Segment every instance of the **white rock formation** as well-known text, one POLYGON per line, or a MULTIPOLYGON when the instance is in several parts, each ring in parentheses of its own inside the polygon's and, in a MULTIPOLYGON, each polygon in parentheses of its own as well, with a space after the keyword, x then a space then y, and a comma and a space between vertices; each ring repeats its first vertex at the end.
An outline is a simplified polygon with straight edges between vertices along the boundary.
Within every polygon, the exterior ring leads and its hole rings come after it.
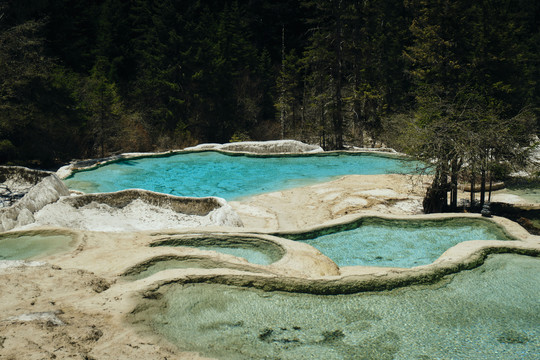
POLYGON ((6 319, 6 321, 18 323, 33 322, 35 321, 40 322, 44 322, 48 324, 48 325, 59 326, 65 325, 65 323, 57 316, 64 313, 60 310, 55 311, 41 312, 35 312, 23 314, 17 316, 13 316, 6 319))
POLYGON ((169 229, 218 225, 223 226, 239 227, 243 226, 239 216, 224 199, 212 197, 204 198, 179 197, 136 189, 103 194, 87 194, 76 196, 70 195, 69 190, 55 174, 18 167, 0 167, 0 177, 7 188, 21 192, 23 188, 26 194, 9 207, 0 208, 0 232, 14 229, 29 228, 40 226, 56 226, 75 229, 98 231, 135 231, 169 229))
POLYGON ((314 153, 325 152, 320 146, 307 144, 294 140, 274 140, 270 141, 261 141, 241 142, 221 144, 215 143, 209 143, 201 144, 181 150, 176 150, 158 153, 126 153, 105 158, 79 161, 66 165, 57 170, 56 174, 60 179, 64 179, 71 175, 75 170, 86 169, 105 164, 113 161, 150 156, 169 155, 177 154, 187 151, 197 151, 212 150, 233 152, 257 154, 283 154, 306 153, 314 153))
POLYGON ((320 146, 307 144, 294 140, 273 140, 271 141, 260 141, 238 142, 222 144, 201 144, 194 147, 186 148, 187 151, 202 150, 216 150, 247 153, 266 154, 295 153, 314 153, 323 152, 323 150, 320 146))
POLYGON ((29 182, 34 177, 35 183, 23 197, 12 206, 0 209, 0 231, 6 231, 29 224, 34 222, 34 214, 48 204, 55 202, 62 196, 69 196, 69 190, 56 175, 52 173, 40 172, 30 169, 15 167, 5 167, 4 169, 7 173, 4 183, 16 182, 18 178, 21 182, 29 182))
POLYGON ((34 267, 43 266, 47 264, 44 262, 35 261, 17 260, 0 260, 0 270, 7 269, 22 267, 34 267))
POLYGON ((196 198, 178 197, 136 189, 131 189, 114 193, 94 194, 66 197, 44 207, 34 216, 35 220, 31 226, 56 226, 74 229, 113 232, 177 229, 182 228, 211 226, 215 225, 237 227, 243 226, 242 222, 237 214, 223 198, 196 198))

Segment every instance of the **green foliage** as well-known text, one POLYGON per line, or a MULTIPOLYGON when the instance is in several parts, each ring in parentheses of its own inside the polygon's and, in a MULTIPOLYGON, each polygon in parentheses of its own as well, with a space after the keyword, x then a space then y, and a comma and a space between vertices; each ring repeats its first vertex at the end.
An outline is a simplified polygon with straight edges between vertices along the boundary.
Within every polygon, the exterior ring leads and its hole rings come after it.
POLYGON ((74 101, 69 92, 56 78, 55 62, 44 53, 44 41, 41 35, 44 24, 41 22, 29 21, 0 32, 0 138, 9 151, 3 153, 4 160, 26 162, 30 160, 38 160, 38 165, 47 166, 58 160, 64 161, 77 152, 75 140, 70 133, 73 128, 73 120, 77 115, 77 111, 73 110, 74 101))
POLYGON ((247 133, 245 132, 235 132, 229 141, 230 143, 236 142, 251 141, 251 139, 247 133))
MULTIPOLYGON (((526 102, 517 106, 508 96, 516 91, 506 74, 510 73, 526 75, 525 68, 507 57, 510 47, 513 57, 524 58, 530 55, 511 45, 519 42, 521 31, 510 24, 518 18, 519 10, 508 11, 506 7, 485 1, 476 2, 419 0, 408 2, 414 14, 411 30, 414 42, 406 49, 405 54, 410 63, 410 73, 414 79, 416 104, 413 123, 417 130, 417 136, 410 137, 414 145, 410 152, 434 164, 436 177, 426 197, 424 210, 428 212, 444 210, 447 204, 446 191, 452 192, 451 207, 455 208, 457 200, 457 181, 466 178, 473 184, 478 180, 483 188, 501 162, 517 167, 523 164, 534 129, 534 115, 529 111, 523 111, 526 102), (500 49, 499 43, 506 43, 506 47, 500 49), (509 29, 503 34, 500 29, 509 29)), ((486 200, 482 190, 480 204, 486 200)), ((472 192, 471 201, 475 199, 472 192)))
POLYGON ((444 174, 453 175, 452 167, 463 178, 494 169, 495 162, 517 163, 521 156, 510 150, 528 141, 524 126, 534 133, 534 122, 540 122, 539 54, 540 38, 537 21, 540 4, 533 0, 462 1, 439 0, 373 1, 335 0, 328 1, 296 0, 253 1, 97 0, 24 0, 0 3, 0 121, 1 161, 38 161, 44 166, 75 157, 100 156, 123 151, 145 151, 185 146, 200 142, 221 142, 247 137, 255 139, 285 137, 319 143, 326 148, 341 148, 347 144, 376 146, 385 142, 425 159, 445 159, 439 170, 442 188, 447 185, 444 174))

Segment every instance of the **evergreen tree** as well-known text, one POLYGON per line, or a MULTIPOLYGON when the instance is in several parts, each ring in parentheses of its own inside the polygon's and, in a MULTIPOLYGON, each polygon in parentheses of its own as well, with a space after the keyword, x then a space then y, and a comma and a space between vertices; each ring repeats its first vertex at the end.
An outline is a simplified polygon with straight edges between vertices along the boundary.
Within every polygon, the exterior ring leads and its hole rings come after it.
MULTIPOLYGON (((435 159, 444 159, 438 189, 455 189, 458 178, 484 184, 496 162, 508 161, 509 153, 496 147, 501 138, 484 130, 488 123, 505 135, 503 142, 524 144, 527 139, 503 129, 512 118, 521 124, 526 115, 539 122, 539 2, 532 0, 483 0, 475 2, 436 0, 376 1, 334 0, 325 2, 306 0, 201 1, 149 0, 23 0, 0 3, 0 26, 2 67, 2 147, 5 161, 32 157, 30 148, 43 144, 23 141, 22 130, 39 140, 53 135, 63 139, 65 147, 38 152, 47 158, 140 149, 183 147, 198 142, 223 142, 233 139, 291 137, 310 142, 318 141, 327 149, 341 148, 347 144, 364 145, 369 137, 372 146, 393 139, 380 129, 414 112, 416 133, 430 134, 446 141, 432 141, 435 159), (57 115, 55 121, 49 113, 52 108, 57 115), (132 140, 139 135, 144 141, 132 140)), ((457 202, 453 191, 450 203, 457 202)))
POLYGON ((415 120, 419 135, 418 147, 413 152, 435 164, 435 177, 424 201, 424 212, 438 212, 447 209, 447 192, 451 192, 451 209, 457 206, 457 184, 463 164, 467 164, 472 185, 476 182, 478 172, 482 188, 481 205, 485 202, 484 193, 489 164, 495 161, 520 159, 520 151, 530 138, 525 130, 532 117, 516 117, 516 113, 506 112, 504 100, 496 96, 494 90, 505 75, 497 72, 489 73, 489 58, 501 56, 501 51, 489 55, 489 45, 486 41, 488 30, 486 13, 478 12, 477 4, 461 1, 444 1, 418 0, 410 3, 415 15, 411 28, 415 41, 407 50, 406 55, 412 64, 411 73, 415 80, 416 102, 415 120))
POLYGON ((58 75, 56 63, 45 54, 43 37, 44 22, 28 21, 0 32, 0 157, 2 161, 14 161, 26 163, 31 160, 38 160, 37 165, 47 167, 59 161, 66 161, 72 156, 78 154, 77 139, 73 134, 77 127, 77 112, 70 93, 57 79, 58 75))
POLYGON ((346 55, 348 63, 348 75, 350 90, 349 102, 352 113, 352 124, 356 125, 354 134, 359 144, 363 146, 364 140, 363 133, 367 132, 371 139, 373 146, 379 139, 382 128, 381 123, 382 118, 394 112, 402 111, 409 106, 407 97, 409 82, 404 76, 404 63, 402 55, 403 50, 409 42, 409 36, 407 29, 409 18, 408 14, 402 3, 397 4, 392 1, 365 1, 361 2, 351 2, 347 11, 348 31, 347 36, 351 39, 347 42, 346 55))
POLYGON ((121 108, 120 101, 115 84, 110 82, 107 78, 106 73, 109 69, 107 60, 98 58, 98 61, 92 70, 91 75, 85 82, 84 96, 85 108, 88 113, 89 122, 88 126, 91 136, 92 149, 94 153, 101 157, 105 157, 105 155, 119 149, 115 148, 118 144, 113 140, 117 140, 120 126, 119 121, 121 114, 121 108))
MULTIPOLYGON (((39 19, 47 17, 48 21, 44 33, 48 41, 48 46, 58 59, 62 65, 77 72, 88 74, 95 62, 95 55, 94 50, 96 45, 98 26, 101 11, 100 7, 103 0, 50 0, 46 5, 44 12, 39 19)), ((34 1, 30 0, 21 0, 24 2, 28 1, 30 9, 34 7, 34 1)))
MULTIPOLYGON (((131 23, 133 34, 132 44, 134 55, 137 60, 136 66, 137 72, 135 80, 131 84, 133 90, 130 95, 136 104, 136 109, 144 115, 147 120, 148 126, 153 130, 155 139, 170 139, 183 121, 185 99, 184 86, 185 82, 183 68, 183 61, 182 54, 184 38, 178 31, 180 19, 173 2, 169 1, 151 1, 139 0, 132 6, 131 23)), ((162 144, 166 146, 174 145, 174 141, 168 140, 169 144, 162 144)))
POLYGON ((134 66, 133 53, 132 55, 129 48, 130 42, 129 7, 127 2, 123 0, 104 0, 100 8, 99 16, 97 19, 96 44, 92 51, 95 59, 93 69, 95 70, 96 64, 98 63, 108 81, 120 85, 125 85, 125 83, 133 78, 134 66))
POLYGON ((311 45, 307 48, 306 57, 317 85, 321 85, 320 80, 325 77, 330 81, 324 89, 315 87, 318 97, 330 97, 331 101, 323 103, 320 113, 320 122, 323 133, 323 145, 328 148, 335 149, 342 149, 344 145, 344 115, 343 92, 345 80, 344 57, 344 44, 347 39, 344 35, 345 28, 346 0, 333 0, 327 2, 305 1, 304 6, 314 9, 314 18, 309 20, 312 25, 311 45), (331 127, 327 138, 327 129, 326 121, 327 112, 329 115, 331 127), (330 94, 322 96, 326 91, 330 94))
POLYGON ((280 115, 282 138, 289 136, 302 139, 305 125, 304 124, 303 89, 303 79, 304 71, 301 59, 292 51, 284 57, 281 70, 277 82, 277 89, 279 96, 276 107, 280 115))

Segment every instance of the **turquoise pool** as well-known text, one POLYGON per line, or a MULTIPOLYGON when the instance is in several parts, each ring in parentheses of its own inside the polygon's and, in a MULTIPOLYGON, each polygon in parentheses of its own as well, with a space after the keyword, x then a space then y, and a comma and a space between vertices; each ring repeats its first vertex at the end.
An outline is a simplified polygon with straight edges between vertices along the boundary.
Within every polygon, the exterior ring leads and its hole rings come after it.
POLYGON ((162 157, 149 157, 116 162, 90 170, 77 172, 64 181, 69 188, 89 193, 110 192, 131 188, 138 188, 180 196, 192 196, 197 197, 216 196, 231 200, 253 195, 327 181, 339 176, 354 174, 369 175, 391 173, 413 173, 419 163, 390 157, 364 154, 336 153, 323 155, 281 156, 261 156, 229 155, 213 151, 185 153, 162 157))
POLYGON ((473 219, 459 218, 439 220, 387 220, 379 218, 365 218, 352 224, 348 224, 343 227, 331 228, 312 233, 285 235, 285 237, 302 241, 316 248, 335 262, 339 266, 381 266, 410 268, 416 266, 429 264, 433 262, 448 249, 463 241, 474 240, 513 240, 503 230, 494 223, 480 219, 473 219))
POLYGON ((273 292, 208 284, 186 285, 170 285, 160 300, 148 301, 149 307, 137 315, 134 320, 171 341, 183 350, 200 352, 204 355, 224 359, 375 359, 379 360, 440 359, 512 359, 531 360, 540 358, 540 276, 540 258, 506 254, 490 256, 481 267, 449 276, 440 282, 430 286, 415 286, 384 292, 334 296, 326 296, 273 292))

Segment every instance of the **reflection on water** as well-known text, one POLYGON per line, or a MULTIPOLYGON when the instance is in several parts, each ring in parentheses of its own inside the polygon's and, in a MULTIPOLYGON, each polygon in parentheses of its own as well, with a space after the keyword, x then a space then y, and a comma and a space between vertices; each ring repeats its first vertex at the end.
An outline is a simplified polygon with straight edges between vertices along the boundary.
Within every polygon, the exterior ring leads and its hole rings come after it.
POLYGON ((50 234, 22 235, 5 234, 0 237, 0 260, 20 260, 29 259, 34 257, 52 255, 52 254, 69 250, 72 246, 73 238, 68 235, 50 234))
POLYGON ((385 292, 334 296, 322 296, 273 292, 206 284, 184 286, 172 285, 161 300, 147 300, 154 305, 137 315, 138 320, 144 319, 155 331, 185 350, 198 351, 205 355, 225 359, 529 359, 540 359, 540 259, 510 254, 490 256, 482 267, 450 276, 440 283, 430 286, 417 286, 385 292))
POLYGON ((310 155, 306 156, 268 157, 232 156, 214 152, 184 153, 166 157, 133 159, 114 163, 88 171, 78 172, 64 181, 69 188, 86 192, 111 192, 131 188, 138 188, 181 196, 218 196, 229 200, 252 195, 326 181, 335 177, 352 174, 369 175, 391 173, 411 173, 415 171, 416 162, 400 160, 395 158, 372 155, 350 154, 342 154, 335 156, 310 155))
POLYGON ((340 266, 353 266, 357 265, 370 266, 411 267, 429 264, 433 262, 448 249, 463 241, 474 240, 510 240, 509 236, 499 227, 494 223, 478 219, 423 220, 419 221, 389 220, 373 218, 364 220, 354 229, 318 236, 312 236, 302 241, 315 247, 330 258, 340 266))

